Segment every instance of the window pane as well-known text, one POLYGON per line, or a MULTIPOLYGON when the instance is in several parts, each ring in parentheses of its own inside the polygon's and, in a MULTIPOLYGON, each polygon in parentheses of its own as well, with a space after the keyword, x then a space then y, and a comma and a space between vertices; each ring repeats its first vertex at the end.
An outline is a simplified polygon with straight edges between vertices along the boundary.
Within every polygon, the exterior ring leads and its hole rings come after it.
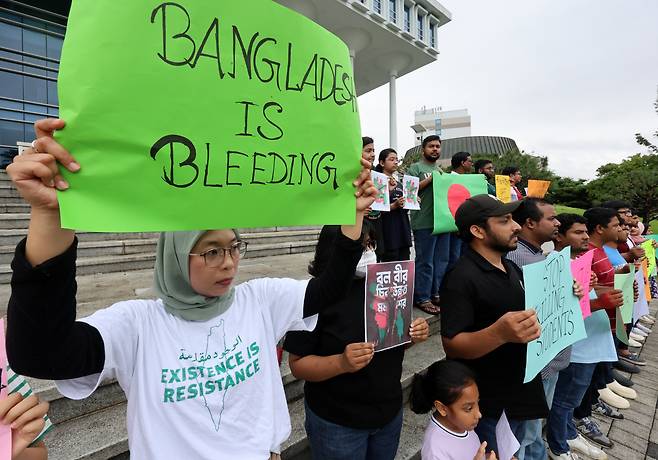
POLYGON ((41 33, 26 29, 23 29, 23 51, 41 56, 46 56, 46 36, 42 33, 41 33))
POLYGON ((17 99, 23 99, 23 84, 22 77, 19 75, 7 72, 0 71, 0 96, 10 97, 17 99))
POLYGON ((3 46, 8 48, 20 50, 22 47, 22 38, 21 29, 16 26, 7 24, 0 22, 0 42, 3 46))
POLYGON ((57 105, 58 105, 57 83, 52 81, 48 81, 47 84, 47 100, 48 104, 57 105))
POLYGON ((48 35, 46 38, 47 44, 47 57, 59 60, 61 55, 61 52, 63 41, 61 38, 48 35))
POLYGON ((22 123, 9 122, 5 121, 0 121, 0 144, 14 146, 17 141, 22 141, 24 138, 24 129, 22 123))
POLYGON ((47 102, 47 87, 46 80, 33 77, 24 77, 24 99, 36 102, 47 102))

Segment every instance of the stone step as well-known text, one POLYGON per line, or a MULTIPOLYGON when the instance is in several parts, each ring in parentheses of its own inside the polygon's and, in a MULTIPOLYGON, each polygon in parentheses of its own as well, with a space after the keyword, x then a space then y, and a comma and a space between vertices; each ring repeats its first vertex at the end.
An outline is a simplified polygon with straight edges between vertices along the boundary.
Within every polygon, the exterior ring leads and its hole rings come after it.
MULTIPOLYGON (((91 397, 81 401, 72 401, 61 396, 51 381, 29 379, 34 391, 51 404, 49 415, 56 424, 45 440, 49 449, 49 458, 54 460, 65 459, 105 460, 120 455, 125 456, 128 449, 126 426, 126 403, 124 394, 116 382, 105 382, 91 397)), ((298 460, 310 458, 310 453, 304 429, 303 382, 296 379, 290 372, 286 355, 281 366, 281 375, 287 397, 292 426, 291 437, 283 444, 283 458, 298 460)), ((443 357, 443 351, 438 333, 439 317, 431 315, 428 320, 432 334, 428 341, 414 346, 406 351, 401 381, 405 406, 408 399, 413 375, 424 370, 433 362, 443 357)), ((417 416, 406 407, 400 446, 396 460, 418 459, 422 440, 423 431, 427 421, 427 415, 417 416)), ((418 310, 414 310, 415 315, 429 316, 418 310)))
POLYGON ((2 181, 4 182, 0 182, 0 199, 4 202, 6 198, 20 198, 20 194, 13 186, 10 182, 2 181))
MULTIPOLYGON (((78 247, 78 257, 80 258, 147 253, 154 254, 157 246, 157 236, 152 238, 102 241, 80 241, 78 247)), ((251 255, 252 249, 265 244, 278 244, 298 242, 316 242, 319 234, 318 230, 300 230, 298 231, 287 231, 263 233, 245 233, 241 235, 249 244, 247 255, 251 255)), ((0 246, 0 264, 9 264, 13 258, 15 249, 15 245, 0 246)))
POLYGON ((22 214, 30 212, 30 206, 26 203, 17 204, 15 203, 5 203, 5 200, 2 200, 2 203, 0 203, 0 215, 11 214, 22 214))
MULTIPOLYGON (((77 259, 77 274, 81 275, 101 273, 122 272, 152 268, 155 260, 155 253, 139 253, 123 255, 90 257, 77 259)), ((306 241, 300 241, 254 245, 250 246, 245 258, 255 258, 286 254, 293 254, 311 252, 315 250, 316 241, 314 239, 306 241)), ((11 278, 11 269, 9 264, 2 264, 0 267, 0 284, 8 284, 11 278)))
POLYGON ((2 203, 2 205, 7 204, 13 204, 20 205, 29 206, 25 200, 22 197, 18 196, 0 196, 0 203, 2 203))

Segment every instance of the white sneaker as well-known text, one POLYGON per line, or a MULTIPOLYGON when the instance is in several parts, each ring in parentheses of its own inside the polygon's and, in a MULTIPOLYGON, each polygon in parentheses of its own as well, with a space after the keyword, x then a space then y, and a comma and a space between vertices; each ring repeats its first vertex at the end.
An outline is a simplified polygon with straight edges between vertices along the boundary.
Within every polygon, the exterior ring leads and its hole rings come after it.
POLYGON ((569 452, 558 455, 553 453, 549 447, 548 451, 548 455, 550 459, 555 460, 578 460, 580 459, 575 453, 569 452))
POLYGON ((633 400, 637 398, 637 394, 635 390, 631 388, 623 386, 614 379, 613 382, 607 385, 607 388, 611 390, 618 395, 624 398, 633 400))
POLYGON ((629 346, 631 347, 638 348, 642 347, 642 344, 639 342, 629 337, 629 346))
POLYGON ((567 440, 568 446, 569 444, 571 450, 579 452, 585 455, 590 458, 597 460, 606 460, 608 457, 606 453, 601 449, 588 442, 582 435, 578 434, 576 438, 572 440, 567 440))
POLYGON ((641 321, 646 324, 653 325, 655 322, 655 318, 654 318, 649 315, 645 315, 641 317, 640 320, 641 321))
POLYGON ((636 328, 646 333, 647 335, 651 333, 652 330, 641 323, 639 322, 636 323, 636 328))
POLYGON ((645 339, 646 338, 632 331, 631 332, 629 335, 629 339, 632 339, 640 343, 644 343, 645 339))
POLYGON ((630 407, 630 402, 624 398, 618 395, 608 388, 607 387, 598 391, 601 399, 606 403, 616 408, 621 409, 626 409, 630 407))
POLYGON ((645 338, 648 337, 648 333, 647 333, 639 328, 638 327, 634 327, 631 332, 645 338))

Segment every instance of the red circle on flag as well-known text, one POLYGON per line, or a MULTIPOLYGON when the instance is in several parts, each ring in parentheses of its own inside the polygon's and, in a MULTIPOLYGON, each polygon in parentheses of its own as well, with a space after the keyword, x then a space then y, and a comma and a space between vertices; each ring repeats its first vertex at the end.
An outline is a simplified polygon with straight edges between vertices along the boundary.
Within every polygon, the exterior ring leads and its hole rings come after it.
POLYGON ((447 197, 448 202, 448 206, 453 217, 455 216, 457 210, 462 203, 472 196, 470 192, 464 185, 459 184, 453 184, 448 188, 447 197))

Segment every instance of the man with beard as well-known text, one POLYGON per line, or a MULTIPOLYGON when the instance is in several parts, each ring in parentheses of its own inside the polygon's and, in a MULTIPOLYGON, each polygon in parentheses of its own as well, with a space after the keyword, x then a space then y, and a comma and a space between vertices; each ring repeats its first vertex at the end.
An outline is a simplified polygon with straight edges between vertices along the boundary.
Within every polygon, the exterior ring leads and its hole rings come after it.
POLYGON ((497 450, 495 429, 502 411, 506 412, 512 430, 519 441, 523 439, 526 421, 545 418, 548 412, 541 377, 537 376, 527 384, 523 383, 527 343, 540 337, 540 328, 535 311, 525 309, 525 295, 521 270, 503 255, 517 248, 520 227, 511 217, 522 202, 503 203, 492 195, 478 195, 468 199, 458 208, 455 217, 457 227, 466 247, 455 267, 447 274, 441 289, 442 310, 441 329, 443 344, 448 358, 459 359, 472 368, 479 377, 480 409, 483 416, 475 430, 481 441, 486 441, 488 450, 497 450))
MULTIPOLYGON (((543 244, 553 240, 557 236, 560 223, 557 219, 554 206, 539 198, 525 198, 513 214, 513 219, 521 226, 516 249, 508 253, 506 257, 520 267, 545 260, 546 258, 541 248, 543 244)), ((548 455, 542 438, 542 419, 528 420, 520 449, 525 460, 543 460, 548 455)), ((543 386, 547 404, 550 409, 559 372, 568 366, 570 358, 571 347, 567 347, 558 354, 541 372, 543 386)))
POLYGON ((495 196, 496 192, 495 185, 491 182, 495 181, 495 168, 492 161, 488 159, 482 159, 476 161, 473 167, 476 173, 485 175, 487 183, 488 194, 495 196))
MULTIPOLYGON (((607 316, 601 304, 604 296, 602 293, 601 299, 590 300, 591 315, 584 319, 587 337, 573 344, 570 363, 566 368, 560 371, 546 428, 546 436, 550 451, 549 459, 572 459, 572 450, 594 459, 604 459, 608 456, 598 447, 590 443, 577 431, 573 418, 574 411, 581 403, 588 389, 598 363, 603 362, 614 362, 616 358, 616 351, 607 316)), ((560 214, 556 217, 560 223, 559 231, 554 239, 555 249, 559 251, 570 246, 572 259, 578 258, 589 250, 589 238, 586 219, 582 216, 574 214, 560 214)), ((607 293, 608 302, 619 306, 623 300, 623 293, 617 289, 607 293)), ((609 445, 609 441, 602 433, 597 442, 609 445)), ((592 286, 596 286, 596 278, 594 274, 592 286)), ((593 432, 592 437, 598 437, 593 432)))
POLYGON ((439 136, 432 135, 425 138, 422 143, 422 155, 420 161, 411 165, 406 174, 420 178, 419 190, 420 210, 410 212, 411 227, 414 235, 415 257, 415 276, 414 303, 416 307, 430 314, 439 314, 439 299, 438 295, 440 286, 450 261, 450 233, 433 235, 434 224, 432 176, 433 172, 443 173, 437 164, 441 149, 441 141, 439 136))

